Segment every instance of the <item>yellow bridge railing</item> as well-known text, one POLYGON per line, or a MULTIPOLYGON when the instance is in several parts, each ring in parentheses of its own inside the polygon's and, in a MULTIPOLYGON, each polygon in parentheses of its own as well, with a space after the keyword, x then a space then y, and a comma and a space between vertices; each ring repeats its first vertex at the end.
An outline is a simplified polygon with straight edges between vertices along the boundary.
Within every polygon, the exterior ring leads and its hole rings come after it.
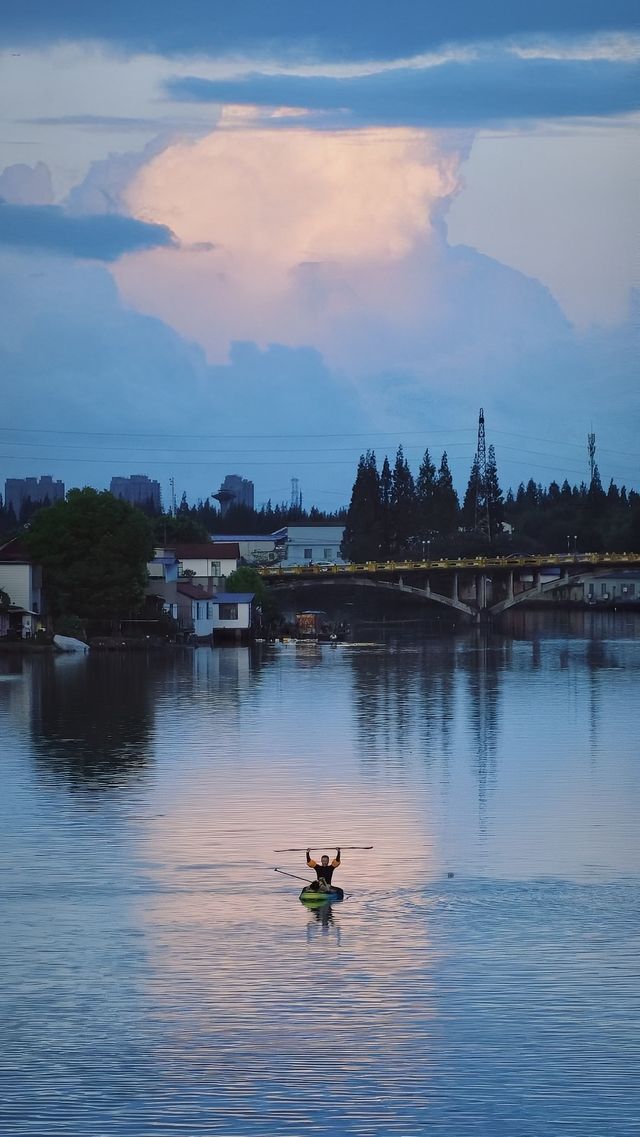
POLYGON ((579 570, 580 566, 589 567, 640 566, 640 553, 604 553, 551 554, 499 557, 482 557, 401 561, 369 561, 362 563, 330 564, 311 564, 292 566, 261 566, 257 569, 263 577, 340 575, 342 576, 406 571, 427 570, 449 571, 459 569, 505 569, 523 567, 543 568, 560 566, 579 570))

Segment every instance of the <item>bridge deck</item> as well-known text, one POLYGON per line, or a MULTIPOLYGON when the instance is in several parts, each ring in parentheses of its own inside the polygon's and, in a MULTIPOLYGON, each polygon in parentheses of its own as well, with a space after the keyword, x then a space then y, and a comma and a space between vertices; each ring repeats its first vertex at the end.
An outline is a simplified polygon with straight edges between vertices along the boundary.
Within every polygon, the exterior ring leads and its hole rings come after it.
POLYGON ((257 570, 265 577, 294 576, 353 575, 421 571, 436 571, 500 569, 559 567, 571 568, 573 575, 581 566, 592 569, 597 567, 640 566, 640 553, 606 553, 560 554, 546 554, 530 556, 484 557, 402 561, 371 561, 359 563, 262 567, 257 570))

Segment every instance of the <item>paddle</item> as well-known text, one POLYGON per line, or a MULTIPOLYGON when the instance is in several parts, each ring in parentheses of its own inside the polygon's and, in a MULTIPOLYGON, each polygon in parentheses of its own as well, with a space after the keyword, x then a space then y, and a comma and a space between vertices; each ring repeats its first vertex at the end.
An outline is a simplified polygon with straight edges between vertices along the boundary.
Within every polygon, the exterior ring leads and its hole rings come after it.
MULTIPOLYGON (((308 848, 314 850, 325 848, 339 848, 342 850, 370 850, 374 848, 373 846, 339 846, 336 844, 328 843, 324 845, 309 847, 308 848)), ((273 851, 278 853, 291 852, 305 852, 307 851, 307 847, 303 848, 278 849, 273 851)))
POLYGON ((303 881, 308 884, 314 883, 313 882, 296 874, 292 874, 281 869, 276 867, 273 871, 286 875, 295 879, 303 881))

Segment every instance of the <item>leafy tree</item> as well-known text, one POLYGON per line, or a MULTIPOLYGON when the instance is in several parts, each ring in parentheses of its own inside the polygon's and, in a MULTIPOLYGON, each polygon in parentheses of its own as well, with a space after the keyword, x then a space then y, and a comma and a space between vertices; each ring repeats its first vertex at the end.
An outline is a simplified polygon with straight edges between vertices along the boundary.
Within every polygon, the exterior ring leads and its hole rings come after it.
POLYGON ((240 566, 228 576, 226 584, 226 591, 234 593, 254 593, 254 603, 261 608, 264 620, 271 620, 277 615, 278 609, 272 594, 260 573, 254 568, 250 566, 240 566))
POLYGON ((8 593, 0 587, 0 611, 5 611, 9 608, 10 604, 10 597, 8 593))
POLYGON ((139 609, 143 601, 147 577, 146 565, 153 555, 153 536, 149 521, 141 511, 106 491, 99 492, 89 487, 70 490, 66 499, 38 512, 34 517, 25 541, 32 555, 43 567, 45 588, 50 611, 54 617, 71 612, 83 620, 91 617, 112 619, 121 618, 139 609))
POLYGON ((170 514, 162 514, 152 519, 152 529, 156 543, 160 545, 168 545, 186 543, 199 543, 208 541, 208 531, 198 518, 185 511, 174 516, 170 514))

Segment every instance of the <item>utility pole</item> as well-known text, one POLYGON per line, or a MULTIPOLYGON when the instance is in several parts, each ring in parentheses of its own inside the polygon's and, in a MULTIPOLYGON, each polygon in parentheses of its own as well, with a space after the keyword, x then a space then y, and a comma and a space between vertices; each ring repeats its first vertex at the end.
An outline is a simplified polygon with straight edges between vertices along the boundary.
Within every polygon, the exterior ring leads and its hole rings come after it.
POLYGON ((172 475, 169 480, 171 495, 171 512, 174 517, 177 515, 176 501, 175 490, 175 480, 172 475))
POLYGON ((490 525, 487 476, 485 425, 483 408, 480 408, 479 415, 477 450, 478 479, 476 487, 475 514, 475 531, 489 539, 491 534, 490 525))
POLYGON ((593 481, 595 469, 596 441, 596 435, 592 430, 588 435, 588 443, 587 448, 589 457, 590 475, 590 480, 593 481))

